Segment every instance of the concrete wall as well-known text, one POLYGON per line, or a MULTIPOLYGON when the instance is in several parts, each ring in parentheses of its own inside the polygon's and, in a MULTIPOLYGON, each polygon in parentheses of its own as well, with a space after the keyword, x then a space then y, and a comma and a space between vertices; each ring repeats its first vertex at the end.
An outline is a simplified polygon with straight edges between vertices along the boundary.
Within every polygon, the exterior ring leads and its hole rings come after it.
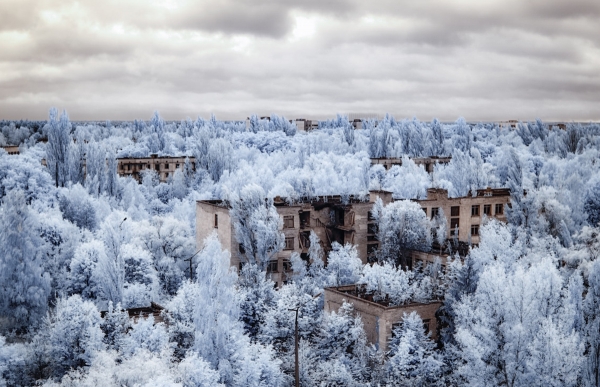
POLYGON ((402 321, 404 314, 409 314, 415 310, 423 320, 429 320, 429 332, 433 340, 437 340, 437 334, 438 324, 435 314, 442 304, 441 300, 425 304, 414 303, 407 305, 388 307, 375 302, 366 300, 344 292, 355 290, 355 285, 349 285, 336 288, 326 288, 324 294, 325 300, 324 307, 325 313, 337 312, 343 303, 345 301, 353 304, 355 313, 361 317, 366 335, 368 341, 384 352, 387 351, 388 344, 392 337, 392 329, 394 324, 402 321))
MULTIPOLYGON (((183 170, 186 158, 189 158, 184 156, 185 157, 160 157, 138 158, 121 158, 117 159, 118 163, 117 172, 120 176, 131 176, 139 181, 141 177, 139 173, 144 170, 150 169, 155 171, 158 173, 160 182, 166 182, 169 178, 173 176, 176 170, 183 170)), ((194 157, 189 157, 191 163, 193 163, 195 159, 194 157)))

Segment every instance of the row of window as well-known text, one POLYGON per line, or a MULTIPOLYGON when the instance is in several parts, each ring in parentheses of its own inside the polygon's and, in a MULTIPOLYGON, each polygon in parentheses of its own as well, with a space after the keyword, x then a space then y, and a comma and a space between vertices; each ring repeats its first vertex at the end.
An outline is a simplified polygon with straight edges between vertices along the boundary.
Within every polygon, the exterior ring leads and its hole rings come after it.
MULTIPOLYGON (((474 217, 480 216, 480 209, 481 205, 471 205, 471 216, 474 217)), ((460 206, 451 206, 450 217, 460 217, 460 206)), ((495 205, 495 215, 502 215, 504 211, 504 203, 499 203, 495 205)), ((483 214, 487 216, 491 216, 492 214, 491 210, 493 206, 490 204, 484 204, 483 207, 483 214)), ((439 213, 439 207, 432 207, 431 210, 431 219, 435 218, 439 213)), ((427 215, 427 207, 422 208, 427 215)))
MULTIPOLYGON (((142 169, 151 168, 151 164, 121 164, 120 166, 122 170, 126 170, 125 169, 129 171, 133 168, 134 170, 136 166, 141 166, 142 169)), ((155 170, 159 171, 160 169, 160 165, 162 164, 155 164, 155 170)), ((167 170, 169 169, 169 164, 165 163, 164 165, 164 169, 167 170)), ((175 165, 175 169, 179 169, 180 165, 181 164, 177 163, 175 165)))

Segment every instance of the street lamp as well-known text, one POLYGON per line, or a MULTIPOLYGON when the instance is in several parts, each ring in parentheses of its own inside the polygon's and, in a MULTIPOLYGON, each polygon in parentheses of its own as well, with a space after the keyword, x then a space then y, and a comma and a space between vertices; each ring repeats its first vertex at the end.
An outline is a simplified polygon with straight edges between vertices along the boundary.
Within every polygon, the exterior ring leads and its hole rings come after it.
POLYGON ((295 311, 295 387, 299 387, 299 348, 298 325, 298 315, 299 309, 309 302, 319 297, 323 293, 319 293, 314 296, 309 300, 299 305, 295 308, 290 308, 289 311, 295 311))
POLYGON ((193 277, 192 273, 193 268, 192 265, 192 261, 193 257, 195 257, 198 253, 202 251, 202 249, 200 249, 190 257, 186 259, 182 260, 185 262, 189 261, 190 267, 190 279, 191 281, 193 277))

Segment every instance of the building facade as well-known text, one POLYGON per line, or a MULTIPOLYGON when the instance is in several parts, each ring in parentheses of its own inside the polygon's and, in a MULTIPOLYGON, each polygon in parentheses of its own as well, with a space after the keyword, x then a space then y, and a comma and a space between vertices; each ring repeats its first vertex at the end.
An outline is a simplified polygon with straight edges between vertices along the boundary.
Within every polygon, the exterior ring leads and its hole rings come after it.
MULTIPOLYGON (((331 250, 332 242, 343 244, 350 243, 357 246, 358 255, 365 264, 369 255, 376 251, 378 244, 374 236, 375 229, 369 224, 375 224, 370 215, 372 203, 352 197, 345 201, 339 196, 320 196, 312 198, 289 202, 279 197, 274 199, 274 205, 282 221, 281 231, 285 237, 285 246, 275 259, 268 263, 267 270, 272 280, 280 285, 288 280, 291 271, 290 256, 295 252, 308 261, 309 238, 311 230, 316 234, 325 253, 331 250)), ((231 265, 239 268, 244 256, 235 237, 234 227, 231 218, 229 205, 225 202, 218 200, 197 201, 196 210, 196 240, 198 249, 203 248, 203 241, 215 231, 223 248, 231 252, 231 265)))
POLYGON ((442 304, 441 300, 425 304, 419 303, 413 303, 397 306, 389 306, 369 299, 368 295, 361 294, 360 285, 348 285, 332 288, 325 288, 324 293, 324 309, 326 313, 337 312, 342 305, 344 301, 352 304, 356 315, 361 317, 368 342, 374 345, 378 349, 385 353, 392 338, 394 328, 402 323, 403 316, 416 311, 423 321, 424 329, 434 341, 438 339, 438 324, 436 313, 442 304))
POLYGON ((496 189, 489 188, 477 190, 475 196, 469 195, 464 197, 452 198, 448 198, 448 191, 444 189, 434 188, 427 189, 427 198, 422 200, 415 200, 423 209, 429 219, 433 219, 442 209, 447 221, 447 239, 457 237, 458 241, 468 243, 475 244, 479 244, 479 233, 480 227, 485 217, 495 219, 506 222, 506 209, 510 202, 510 190, 506 188, 496 189))
POLYGON ((159 157, 157 154, 153 154, 148 158, 117 158, 118 164, 117 171, 118 175, 123 177, 130 176, 140 182, 141 178, 140 172, 144 170, 154 170, 158 174, 160 182, 167 182, 170 176, 171 178, 177 170, 183 170, 187 158, 191 163, 192 168, 195 168, 195 157, 180 156, 176 157, 166 156, 159 157))

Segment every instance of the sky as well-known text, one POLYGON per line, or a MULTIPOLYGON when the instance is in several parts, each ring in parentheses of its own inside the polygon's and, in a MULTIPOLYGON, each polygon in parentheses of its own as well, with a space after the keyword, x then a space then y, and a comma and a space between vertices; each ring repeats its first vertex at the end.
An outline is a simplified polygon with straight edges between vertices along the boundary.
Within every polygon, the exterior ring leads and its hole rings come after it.
POLYGON ((330 118, 337 114, 392 114, 397 118, 439 119, 448 121, 463 117, 470 121, 520 120, 571 121, 600 121, 600 0, 261 0, 80 0, 0 0, 0 119, 47 119, 49 108, 67 109, 71 120, 116 120, 149 119, 156 109, 167 120, 215 116, 219 119, 244 119, 251 114, 268 115, 273 113, 291 118, 330 118))

